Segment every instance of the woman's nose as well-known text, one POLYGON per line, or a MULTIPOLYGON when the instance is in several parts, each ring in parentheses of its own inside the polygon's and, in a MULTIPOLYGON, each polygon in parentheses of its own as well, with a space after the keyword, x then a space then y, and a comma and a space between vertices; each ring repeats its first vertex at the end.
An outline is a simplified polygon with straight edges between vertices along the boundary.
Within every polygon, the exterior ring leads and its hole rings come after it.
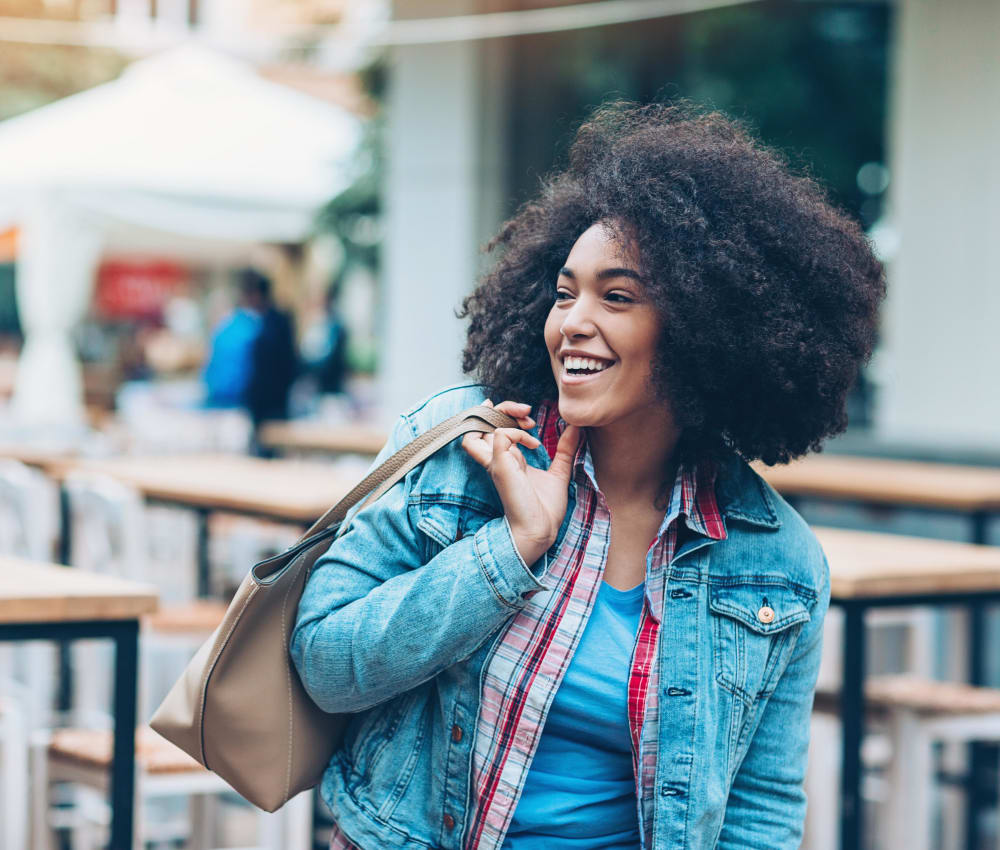
POLYGON ((575 302, 565 315, 560 331, 564 337, 568 338, 584 336, 589 337, 596 332, 587 298, 577 298, 575 302))

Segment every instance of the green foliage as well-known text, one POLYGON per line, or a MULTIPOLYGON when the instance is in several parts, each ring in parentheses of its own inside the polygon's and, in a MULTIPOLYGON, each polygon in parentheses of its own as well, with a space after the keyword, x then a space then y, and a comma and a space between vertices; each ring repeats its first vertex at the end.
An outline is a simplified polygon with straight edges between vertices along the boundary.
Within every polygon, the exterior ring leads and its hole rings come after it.
POLYGON ((368 95, 379 107, 365 125, 363 138, 355 159, 353 179, 347 188, 328 202, 318 215, 316 225, 317 231, 336 234, 344 249, 344 269, 358 263, 377 272, 379 259, 381 192, 381 182, 384 171, 384 117, 381 105, 385 87, 385 69, 382 63, 376 62, 361 71, 362 83, 368 95))

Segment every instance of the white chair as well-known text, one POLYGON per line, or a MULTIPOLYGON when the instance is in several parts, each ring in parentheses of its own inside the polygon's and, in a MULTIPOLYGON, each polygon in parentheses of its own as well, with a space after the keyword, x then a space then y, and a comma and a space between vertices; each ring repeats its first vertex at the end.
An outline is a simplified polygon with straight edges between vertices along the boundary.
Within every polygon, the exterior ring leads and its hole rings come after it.
MULTIPOLYGON (((60 522, 57 487, 40 472, 13 459, 1 459, 0 464, 0 554, 31 560, 51 562, 60 522)), ((56 649, 48 642, 31 642, 22 644, 0 644, 0 680, 10 680, 25 688, 22 693, 25 715, 30 718, 47 718, 54 705, 56 689, 56 649)))
POLYGON ((151 388, 140 382, 125 385, 118 393, 118 419, 124 426, 131 450, 138 453, 228 452, 245 453, 249 446, 253 428, 249 416, 242 409, 203 409, 196 406, 204 392, 198 381, 186 387, 181 383, 170 388, 162 387, 151 388))
MULTIPOLYGON (((932 746, 944 743, 942 763, 949 757, 948 745, 961 754, 968 742, 1000 742, 1000 689, 934 680, 910 674, 869 677, 865 684, 866 721, 873 732, 865 737, 861 763, 866 770, 876 770, 880 776, 865 775, 862 785, 862 800, 871 808, 868 835, 874 846, 895 850, 928 850, 932 847, 955 848, 963 846, 965 801, 963 788, 937 787, 932 746)), ((814 736, 810 743, 810 773, 814 790, 822 781, 836 792, 840 767, 840 727, 836 692, 818 690, 812 719, 814 731, 828 724, 827 735, 814 736)), ((807 826, 802 847, 807 850, 829 847, 838 834, 837 811, 821 808, 818 815, 807 810, 807 826)), ((966 767, 961 761, 949 767, 958 772, 966 767)), ((807 781, 810 809, 814 801, 807 781)))
MULTIPOLYGON (((107 711, 111 696, 111 656, 103 646, 74 647, 76 718, 85 717, 89 728, 60 729, 35 736, 32 752, 34 783, 32 824, 36 848, 46 848, 55 824, 49 804, 50 792, 56 783, 70 783, 100 792, 100 796, 81 794, 75 817, 60 824, 71 828, 75 846, 82 848, 100 845, 108 816, 103 802, 112 752, 107 711)), ((65 482, 73 524, 71 559, 74 565, 140 580, 150 581, 148 519, 140 494, 116 480, 71 474, 65 482)), ((180 824, 181 836, 193 830, 193 847, 208 847, 214 839, 211 827, 214 802, 229 787, 151 731, 141 726, 138 734, 136 835, 142 837, 147 822, 145 804, 167 796, 188 795, 191 821, 180 824)), ((144 621, 140 637, 139 718, 144 722, 186 665, 187 661, 221 619, 226 606, 220 602, 197 600, 184 604, 165 607, 144 621)), ((262 846, 284 848, 284 833, 308 833, 311 823, 311 796, 273 815, 258 813, 258 835, 262 846)), ((166 594, 177 595, 169 574, 155 574, 166 594)), ((194 565, 177 559, 174 572, 194 573, 194 565)))
MULTIPOLYGON (((140 696, 140 720, 146 720, 145 711, 156 707, 195 650, 220 621, 226 606, 220 601, 195 600, 194 555, 196 530, 192 518, 166 508, 147 508, 141 495, 133 488, 109 477, 72 473, 65 480, 72 527, 70 559, 73 566, 155 585, 161 601, 160 611, 143 628, 140 696)), ((74 662, 87 674, 74 676, 74 701, 78 717, 85 717, 88 724, 102 725, 111 701, 111 648, 81 644, 74 648, 74 662)))
POLYGON ((1 694, 0 699, 0 850, 21 850, 28 845, 28 729, 23 707, 15 697, 9 694, 1 694))
POLYGON ((231 515, 218 514, 210 518, 211 559, 213 566, 213 583, 220 593, 228 596, 232 594, 254 564, 266 558, 284 551, 297 543, 302 531, 291 525, 231 515))
POLYGON ((959 847, 964 827, 963 806, 944 806, 944 797, 935 795, 935 769, 931 746, 938 743, 1000 742, 1000 689, 947 682, 928 682, 916 676, 881 677, 871 689, 871 698, 887 712, 892 748, 884 823, 885 846, 910 850, 928 850, 932 847, 959 847), (934 841, 936 825, 940 826, 941 841, 934 841))
MULTIPOLYGON (((137 848, 152 838, 170 842, 184 837, 192 850, 215 847, 221 831, 217 816, 219 794, 232 794, 225 782, 144 725, 137 730, 136 741, 135 831, 137 848), (154 837, 152 826, 146 818, 146 805, 151 801, 180 796, 188 797, 188 820, 178 825, 168 823, 161 825, 154 837)), ((111 732, 86 729, 61 729, 34 740, 32 750, 33 800, 32 833, 35 837, 34 850, 51 850, 51 832, 44 805, 38 805, 36 800, 45 800, 54 783, 70 783, 99 791, 103 800, 108 793, 112 746, 111 732)), ((309 847, 313 813, 312 792, 303 792, 274 814, 256 810, 257 847, 278 850, 309 847)), ((106 804, 99 803, 95 809, 92 797, 89 822, 71 822, 74 850, 96 850, 106 844, 110 812, 106 804)))
POLYGON ((58 532, 59 514, 57 487, 41 472, 13 459, 0 459, 0 552, 47 562, 52 560, 58 532))
MULTIPOLYGON (((837 837, 839 831, 841 732, 839 718, 824 711, 816 711, 812 716, 809 755, 805 784, 808 801, 802 846, 808 850, 835 850, 839 845, 837 837)), ((894 673, 902 670, 930 681, 934 675, 935 612, 925 607, 873 609, 866 613, 866 631, 870 660, 869 666, 877 676, 886 667, 894 673)), ((862 778, 861 798, 868 803, 879 805, 885 801, 889 792, 886 782, 872 772, 883 773, 889 762, 891 747, 886 727, 870 723, 862 748, 862 764, 866 771, 862 778)), ((831 606, 825 618, 821 662, 816 691, 829 699, 839 693, 842 680, 843 611, 831 606)))

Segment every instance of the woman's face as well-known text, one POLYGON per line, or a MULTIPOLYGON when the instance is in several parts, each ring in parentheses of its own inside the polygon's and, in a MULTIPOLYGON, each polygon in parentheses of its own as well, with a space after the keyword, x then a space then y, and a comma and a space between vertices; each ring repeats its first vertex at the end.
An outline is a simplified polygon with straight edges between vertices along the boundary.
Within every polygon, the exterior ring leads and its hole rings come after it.
POLYGON ((585 427, 600 427, 635 417, 663 408, 663 403, 654 393, 651 377, 660 320, 654 305, 645 298, 635 257, 614 243, 603 224, 595 223, 576 240, 558 276, 556 298, 545 323, 544 336, 558 390, 560 415, 567 423, 585 427))

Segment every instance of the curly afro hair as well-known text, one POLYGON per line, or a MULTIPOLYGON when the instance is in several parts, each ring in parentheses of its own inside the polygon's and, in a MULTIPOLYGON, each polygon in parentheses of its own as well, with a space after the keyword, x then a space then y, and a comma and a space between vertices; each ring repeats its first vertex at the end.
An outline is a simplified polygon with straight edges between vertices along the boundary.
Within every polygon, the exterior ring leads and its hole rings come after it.
POLYGON ((687 101, 642 105, 621 101, 601 105, 577 130, 566 167, 543 179, 539 196, 521 207, 485 248, 503 247, 498 261, 463 302, 459 316, 470 318, 462 367, 487 386, 493 398, 509 398, 535 405, 558 396, 543 335, 544 321, 554 301, 558 273, 577 238, 593 223, 604 222, 636 252, 648 296, 657 308, 662 322, 652 374, 657 395, 669 403, 682 434, 677 448, 682 458, 720 458, 735 451, 745 460, 774 465, 822 448, 822 440, 847 428, 846 397, 862 366, 870 358, 876 339, 879 307, 886 290, 884 271, 857 223, 831 205, 823 189, 808 176, 794 174, 783 155, 754 139, 741 123, 718 112, 700 110, 687 101))

